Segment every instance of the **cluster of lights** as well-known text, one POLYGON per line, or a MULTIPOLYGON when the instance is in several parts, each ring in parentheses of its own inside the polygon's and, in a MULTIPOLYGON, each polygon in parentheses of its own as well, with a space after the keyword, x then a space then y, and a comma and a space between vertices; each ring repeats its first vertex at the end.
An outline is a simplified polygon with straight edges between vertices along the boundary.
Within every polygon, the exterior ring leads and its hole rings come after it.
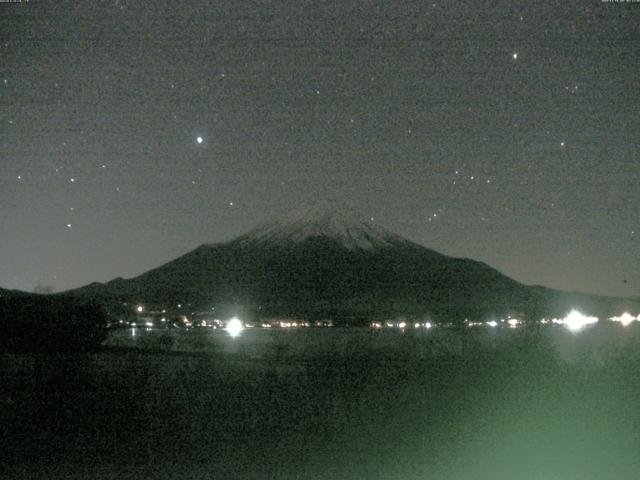
POLYGON ((632 322, 636 321, 640 321, 640 314, 636 317, 635 317, 627 312, 626 312, 619 316, 615 316, 610 318, 611 321, 620 323, 621 325, 626 326, 630 325, 632 322))
POLYGON ((577 332, 590 325, 597 323, 599 319, 596 317, 585 315, 576 310, 573 310, 563 318, 559 319, 560 318, 545 319, 541 320, 542 325, 550 323, 564 326, 573 332, 577 332))
POLYGON ((224 322, 218 319, 201 319, 203 320, 199 320, 199 326, 204 327, 215 329, 222 328, 224 328, 225 324, 224 322))
MULTIPOLYGON (((550 323, 564 326, 571 331, 579 331, 586 327, 597 323, 599 319, 596 317, 585 315, 576 310, 573 310, 563 318, 542 319, 539 323, 546 325, 550 323)), ((525 323, 522 319, 508 317, 506 319, 483 321, 473 321, 465 320, 465 326, 470 327, 479 327, 484 326, 492 328, 496 328, 502 325, 509 328, 513 329, 517 328, 525 323)), ((403 330, 407 328, 407 324, 405 321, 395 322, 388 321, 384 323, 378 322, 371 322, 370 327, 377 330, 385 328, 397 328, 403 330)), ((619 317, 611 317, 612 321, 619 322, 623 325, 628 325, 634 321, 640 321, 640 315, 634 317, 627 313, 619 317)), ((413 325, 415 329, 424 328, 429 329, 435 327, 431 322, 419 323, 417 322, 413 325)))
POLYGON ((484 324, 483 322, 473 321, 468 321, 467 320, 466 325, 470 327, 474 327, 483 326, 484 324))
MULTIPOLYGON (((388 321, 383 324, 382 322, 372 322, 370 325, 371 328, 378 330, 385 328, 385 327, 390 328, 397 328, 403 330, 407 328, 408 324, 404 321, 396 322, 392 322, 388 321)), ((422 323, 416 321, 412 326, 416 329, 422 329, 420 328, 430 329, 435 326, 430 322, 426 322, 422 323)))
POLYGON ((305 327, 309 327, 311 326, 309 322, 305 321, 280 321, 279 324, 278 324, 280 328, 292 328, 305 327))
MULTIPOLYGON (((257 327, 252 323, 248 322, 244 323, 236 317, 234 317, 228 321, 225 328, 231 337, 237 337, 245 329, 249 329, 257 327)), ((292 328, 305 327, 307 328, 311 326, 310 322, 304 321, 281 321, 275 325, 284 328, 292 328)), ((316 326, 333 326, 332 322, 316 322, 316 326)), ((263 328, 271 328, 275 326, 270 323, 262 323, 259 325, 263 328)))
POLYGON ((523 323, 521 320, 514 318, 510 318, 507 320, 507 324, 508 324, 510 328, 516 328, 523 323))
MULTIPOLYGON (((577 310, 573 310, 563 318, 541 319, 540 323, 545 325, 550 323, 564 326, 574 332, 581 330, 586 327, 596 323, 600 320, 596 317, 585 315, 577 310)), ((250 323, 244 323, 235 317, 226 322, 219 320, 201 320, 198 326, 216 328, 225 328, 233 338, 238 336, 243 329, 257 326, 250 323)), ((482 322, 465 320, 465 324, 469 327, 489 326, 487 327, 495 328, 505 323, 510 328, 516 328, 524 323, 521 319, 509 317, 498 321, 494 320, 482 322)), ((258 325, 263 328, 270 328, 274 327, 287 328, 312 327, 311 323, 307 321, 280 320, 274 323, 264 322, 258 325)), ((404 331, 409 325, 406 321, 371 322, 370 327, 377 330, 385 328, 396 328, 404 331)), ((611 321, 627 326, 636 321, 640 322, 640 314, 635 317, 627 312, 619 316, 610 317, 611 321)), ((435 325, 428 321, 413 323, 413 329, 432 329, 435 325)), ((313 326, 320 327, 334 326, 332 321, 316 321, 313 326)), ((184 326, 189 327, 193 325, 186 315, 182 315, 180 321, 184 326)), ((134 310, 139 314, 145 312, 144 305, 137 305, 134 310)), ((155 327, 151 319, 145 321, 143 325, 149 328, 155 327)), ((130 322, 129 326, 135 328, 139 325, 135 322, 130 322)), ((164 315, 160 320, 164 324, 167 320, 164 315)), ((163 308, 162 313, 167 313, 163 308)), ((179 303, 178 308, 183 307, 179 303)))

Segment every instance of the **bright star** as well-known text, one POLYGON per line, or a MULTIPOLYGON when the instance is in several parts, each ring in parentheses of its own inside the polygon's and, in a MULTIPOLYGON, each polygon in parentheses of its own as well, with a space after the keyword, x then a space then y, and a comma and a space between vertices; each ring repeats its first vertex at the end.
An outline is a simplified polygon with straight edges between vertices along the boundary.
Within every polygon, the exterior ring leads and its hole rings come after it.
POLYGON ((516 52, 512 54, 512 58, 515 60, 517 60, 518 56, 518 53, 516 52))
POLYGON ((202 144, 204 140, 203 137, 199 136, 198 136, 196 140, 198 144, 202 144))

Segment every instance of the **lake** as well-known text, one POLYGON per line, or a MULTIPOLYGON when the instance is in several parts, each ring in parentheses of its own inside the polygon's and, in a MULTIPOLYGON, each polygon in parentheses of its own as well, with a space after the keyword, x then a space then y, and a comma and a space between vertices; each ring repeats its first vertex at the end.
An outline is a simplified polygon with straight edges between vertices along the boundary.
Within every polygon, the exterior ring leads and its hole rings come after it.
POLYGON ((233 339, 223 330, 165 332, 124 329, 111 334, 103 351, 92 353, 0 355, 2 458, 1 478, 82 478, 111 479, 136 478, 343 479, 636 479, 640 473, 640 377, 640 333, 636 326, 598 325, 575 334, 558 327, 541 328, 409 331, 335 328, 270 330, 250 328, 233 339))

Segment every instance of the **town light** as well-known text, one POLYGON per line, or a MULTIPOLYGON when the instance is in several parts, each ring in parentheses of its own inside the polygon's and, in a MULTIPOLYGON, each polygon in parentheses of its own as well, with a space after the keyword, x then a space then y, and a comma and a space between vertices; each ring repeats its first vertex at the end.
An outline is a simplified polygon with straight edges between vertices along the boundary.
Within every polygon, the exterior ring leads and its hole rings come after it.
POLYGON ((610 317, 612 321, 621 323, 623 326, 627 326, 637 319, 627 312, 626 312, 619 316, 610 317))
POLYGON ((578 331, 588 325, 596 323, 599 319, 596 317, 592 317, 584 315, 580 312, 576 310, 572 310, 561 322, 570 330, 574 332, 578 331))
POLYGON ((244 328, 244 327, 242 323, 238 318, 234 317, 228 321, 226 327, 227 332, 228 332, 231 337, 238 337, 244 328))

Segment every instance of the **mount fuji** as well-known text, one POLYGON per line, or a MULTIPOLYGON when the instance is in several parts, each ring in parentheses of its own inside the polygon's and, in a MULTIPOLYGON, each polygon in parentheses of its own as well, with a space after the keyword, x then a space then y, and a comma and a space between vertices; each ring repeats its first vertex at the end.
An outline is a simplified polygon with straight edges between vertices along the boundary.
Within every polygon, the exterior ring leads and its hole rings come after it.
POLYGON ((449 257, 399 236, 363 218, 350 209, 332 202, 305 204, 282 219, 262 225, 228 242, 203 245, 172 261, 132 279, 119 278, 103 284, 95 283, 65 293, 115 305, 123 302, 165 305, 189 304, 194 310, 215 308, 220 314, 240 312, 247 317, 296 316, 310 318, 332 318, 338 321, 382 319, 400 315, 427 316, 436 320, 459 321, 466 318, 481 319, 513 315, 535 318, 564 315, 574 307, 599 315, 619 314, 621 309, 638 303, 631 300, 567 292, 521 284, 483 263, 469 259, 449 257))

